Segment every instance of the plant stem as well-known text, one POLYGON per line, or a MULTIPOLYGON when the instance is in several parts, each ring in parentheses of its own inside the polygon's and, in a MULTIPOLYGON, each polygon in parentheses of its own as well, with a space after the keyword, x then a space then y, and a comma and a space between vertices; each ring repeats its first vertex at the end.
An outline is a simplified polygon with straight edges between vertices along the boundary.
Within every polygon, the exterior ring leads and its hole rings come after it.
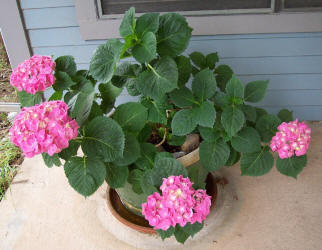
POLYGON ((45 97, 44 92, 41 92, 41 94, 42 102, 46 102, 46 98, 45 97))
POLYGON ((153 73, 159 77, 161 77, 149 63, 148 62, 147 67, 151 69, 153 73))
POLYGON ((167 133, 167 128, 165 128, 165 129, 162 141, 156 145, 155 146, 156 148, 160 146, 165 142, 167 133))

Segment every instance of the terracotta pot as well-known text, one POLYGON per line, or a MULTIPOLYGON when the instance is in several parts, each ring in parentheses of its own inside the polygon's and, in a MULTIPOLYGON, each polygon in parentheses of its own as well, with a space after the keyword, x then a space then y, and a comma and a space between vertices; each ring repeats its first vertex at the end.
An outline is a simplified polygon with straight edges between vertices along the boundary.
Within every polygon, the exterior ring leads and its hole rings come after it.
MULTIPOLYGON (((107 204, 113 216, 120 222, 128 227, 140 232, 150 234, 156 234, 156 232, 148 223, 143 217, 133 213, 123 205, 118 194, 114 189, 108 188, 107 191, 107 204)), ((211 202, 211 209, 213 209, 215 205, 218 196, 217 181, 212 174, 208 174, 206 181, 206 189, 208 194, 212 197, 211 202)))
MULTIPOLYGON (((115 189, 115 190, 120 198, 121 201, 125 207, 133 213, 137 215, 142 216, 141 211, 141 204, 147 201, 147 195, 143 194, 138 194, 133 191, 132 188, 131 184, 127 183, 126 183, 124 187, 115 189)), ((188 154, 176 159, 185 167, 188 168, 192 166, 197 164, 201 166, 198 167, 202 167, 200 162, 199 159, 199 148, 198 148, 188 154)))

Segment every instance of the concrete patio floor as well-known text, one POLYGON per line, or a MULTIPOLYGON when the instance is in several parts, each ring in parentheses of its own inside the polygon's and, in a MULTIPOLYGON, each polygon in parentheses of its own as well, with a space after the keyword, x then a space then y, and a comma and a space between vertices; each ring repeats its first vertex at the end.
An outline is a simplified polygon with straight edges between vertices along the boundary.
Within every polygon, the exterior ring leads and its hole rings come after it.
MULTIPOLYGON (((241 177, 239 167, 224 168, 221 172, 228 180, 234 189, 233 204, 233 211, 220 228, 213 232, 209 232, 207 236, 192 244, 176 247, 176 249, 257 249, 322 249, 322 123, 312 123, 312 140, 308 156, 308 164, 296 180, 279 174, 274 167, 267 175, 260 177, 241 177)), ((116 238, 107 230, 109 223, 115 223, 104 219, 107 212, 105 183, 93 196, 86 199, 79 195, 70 187, 64 174, 63 168, 56 168, 48 169, 43 163, 40 156, 30 159, 25 159, 22 166, 5 198, 0 204, 0 250, 18 249, 31 250, 57 249, 70 250, 91 249, 95 250, 108 249, 117 250, 140 249, 140 236, 135 248, 116 238)), ((151 247, 156 250, 161 247, 151 247)))

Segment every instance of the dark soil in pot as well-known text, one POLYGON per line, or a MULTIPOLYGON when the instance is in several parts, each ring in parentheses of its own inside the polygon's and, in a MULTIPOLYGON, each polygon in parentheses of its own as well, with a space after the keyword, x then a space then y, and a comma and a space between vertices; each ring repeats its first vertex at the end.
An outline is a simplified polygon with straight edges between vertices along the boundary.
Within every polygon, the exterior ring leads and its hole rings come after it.
MULTIPOLYGON (((180 152, 181 150, 181 146, 173 146, 168 144, 165 140, 163 144, 162 142, 162 146, 165 151, 171 153, 180 152)), ((156 131, 152 131, 152 133, 150 137, 147 142, 155 145, 159 144, 162 140, 162 139, 156 131)))

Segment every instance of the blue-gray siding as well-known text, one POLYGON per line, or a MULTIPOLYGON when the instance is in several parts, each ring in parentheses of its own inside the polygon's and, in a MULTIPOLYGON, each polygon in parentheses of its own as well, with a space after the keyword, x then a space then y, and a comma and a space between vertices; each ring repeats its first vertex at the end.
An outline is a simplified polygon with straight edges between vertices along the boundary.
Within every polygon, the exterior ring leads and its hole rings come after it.
MULTIPOLYGON (((193 37, 186 53, 190 53, 196 50, 206 53, 217 51, 220 57, 220 64, 229 64, 244 83, 260 79, 270 79, 270 83, 266 98, 259 105, 266 108, 274 114, 281 108, 288 108, 294 110, 296 117, 306 120, 322 120, 322 33, 287 33, 285 34, 262 34, 240 35, 200 36, 193 37)), ((21 5, 32 48, 34 53, 58 56, 68 54, 74 56, 80 68, 87 68, 94 49, 106 41, 100 40, 85 41, 81 38, 73 0, 21 0, 21 5)), ((121 102, 131 99, 124 92, 119 101, 121 102)))

